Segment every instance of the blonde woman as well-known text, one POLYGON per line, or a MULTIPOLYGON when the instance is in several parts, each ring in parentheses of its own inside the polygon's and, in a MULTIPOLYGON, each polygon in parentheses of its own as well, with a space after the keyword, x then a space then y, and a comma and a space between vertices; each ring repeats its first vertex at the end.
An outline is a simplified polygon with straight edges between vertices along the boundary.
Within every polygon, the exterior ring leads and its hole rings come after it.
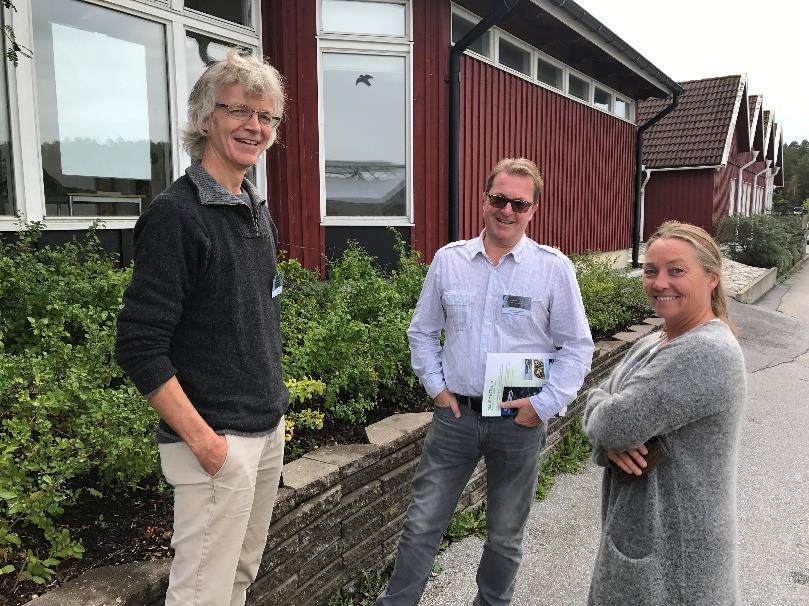
POLYGON ((584 429, 593 444, 595 461, 604 467, 602 505, 602 534, 587 603, 599 606, 736 606, 741 604, 737 588, 735 487, 738 437, 746 391, 744 363, 727 310, 721 279, 721 255, 713 239, 702 228, 669 220, 649 239, 643 267, 643 287, 657 314, 665 321, 663 332, 640 339, 606 381, 590 392, 584 416, 584 429))

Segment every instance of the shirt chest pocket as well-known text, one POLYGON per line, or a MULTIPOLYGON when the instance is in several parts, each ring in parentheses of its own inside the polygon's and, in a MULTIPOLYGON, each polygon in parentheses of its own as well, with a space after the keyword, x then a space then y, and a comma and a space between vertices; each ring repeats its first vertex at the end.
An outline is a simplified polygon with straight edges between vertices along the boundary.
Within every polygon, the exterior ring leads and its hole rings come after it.
POLYGON ((463 330, 468 328, 471 323, 471 316, 473 297, 473 293, 461 291, 447 291, 442 296, 442 305, 444 309, 446 317, 446 327, 455 330, 463 330))

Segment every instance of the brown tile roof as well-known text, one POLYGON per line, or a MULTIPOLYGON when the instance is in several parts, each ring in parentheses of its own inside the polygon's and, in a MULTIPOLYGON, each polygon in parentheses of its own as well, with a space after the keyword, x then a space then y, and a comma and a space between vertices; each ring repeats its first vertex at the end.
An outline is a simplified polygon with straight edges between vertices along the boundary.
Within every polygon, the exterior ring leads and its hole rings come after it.
MULTIPOLYGON (((744 77, 739 75, 728 76, 680 82, 684 90, 677 108, 644 133, 643 163, 650 168, 701 166, 721 165, 729 132, 736 126, 734 118, 739 99, 740 88, 745 85, 744 77)), ((637 121, 639 126, 670 104, 672 99, 652 99, 638 102, 637 121)))

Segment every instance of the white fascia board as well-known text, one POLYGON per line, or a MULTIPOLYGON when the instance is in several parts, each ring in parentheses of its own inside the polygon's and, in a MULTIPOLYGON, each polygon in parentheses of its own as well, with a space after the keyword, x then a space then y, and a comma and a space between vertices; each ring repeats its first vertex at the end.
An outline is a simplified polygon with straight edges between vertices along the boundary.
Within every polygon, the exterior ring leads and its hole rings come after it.
POLYGON ((595 35, 591 30, 581 23, 569 17, 567 13, 548 0, 531 0, 534 4, 560 21, 584 38, 603 50, 618 61, 641 77, 655 86, 668 96, 672 95, 672 91, 666 83, 652 76, 640 68, 635 61, 601 38, 595 35))
MULTIPOLYGON (((733 134, 736 129, 736 124, 738 120, 742 97, 746 98, 747 94, 746 90, 747 78, 747 74, 742 74, 740 78, 736 99, 727 134, 723 152, 721 164, 727 164, 729 157, 730 148, 732 144, 733 134)), ((745 115, 745 122, 748 123, 750 117, 745 115)))
POLYGON ((646 168, 644 169, 647 171, 659 172, 670 171, 701 170, 706 169, 719 169, 724 167, 724 164, 718 164, 716 165, 704 165, 696 166, 674 167, 652 168, 654 167, 646 168))

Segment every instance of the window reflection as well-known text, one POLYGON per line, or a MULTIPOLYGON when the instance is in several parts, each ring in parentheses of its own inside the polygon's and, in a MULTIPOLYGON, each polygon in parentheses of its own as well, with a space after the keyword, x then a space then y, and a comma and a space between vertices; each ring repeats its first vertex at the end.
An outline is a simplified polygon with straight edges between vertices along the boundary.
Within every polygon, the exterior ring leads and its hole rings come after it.
POLYGON ((323 87, 325 122, 324 133, 326 162, 325 175, 327 216, 406 216, 406 114, 405 57, 352 54, 323 53, 323 87))
POLYGON ((368 34, 394 36, 406 36, 406 8, 404 4, 350 0, 322 0, 322 27, 324 31, 368 34))
POLYGON ((568 84, 568 93, 572 96, 585 101, 589 101, 590 95, 590 84, 586 81, 579 78, 569 73, 568 84))
POLYGON ((498 60, 503 65, 518 71, 526 75, 530 75, 530 54, 521 48, 503 39, 500 39, 499 46, 499 55, 498 60))
POLYGON ((15 212, 12 157, 11 152, 11 136, 9 126, 9 116, 8 93, 6 83, 6 57, 0 57, 0 94, 0 215, 13 215, 15 212))
POLYGON ((171 157, 166 74, 165 27, 156 23, 75 0, 35 0, 33 4, 34 56, 36 74, 38 110, 47 216, 136 216, 169 182, 171 157))
POLYGON ((188 8, 214 16, 229 21, 250 27, 252 27, 252 21, 251 0, 185 0, 184 6, 188 8))

